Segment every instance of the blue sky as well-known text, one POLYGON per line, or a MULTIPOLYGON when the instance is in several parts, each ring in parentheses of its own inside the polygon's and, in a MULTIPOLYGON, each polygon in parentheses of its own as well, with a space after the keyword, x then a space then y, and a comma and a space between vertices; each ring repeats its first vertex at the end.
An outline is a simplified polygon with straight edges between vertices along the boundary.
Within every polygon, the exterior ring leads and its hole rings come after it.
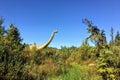
POLYGON ((20 31, 21 35, 22 39, 23 37, 23 42, 27 43, 32 44, 35 42, 40 45, 47 41, 50 36, 52 31, 55 29, 56 29, 59 31, 55 36, 52 42, 49 46, 55 47, 66 46, 72 46, 72 45, 76 46, 80 46, 82 42, 89 34, 87 34, 87 29, 86 31, 87 26, 81 22, 83 18, 87 18, 90 20, 101 29, 104 29, 106 32, 107 39, 110 40, 110 29, 112 26, 115 30, 115 31, 119 30, 120 32, 120 0, 0 0, 0 17, 1 15, 4 19, 5 17, 4 25, 5 25, 7 29, 10 23, 11 22, 17 26, 20 31))

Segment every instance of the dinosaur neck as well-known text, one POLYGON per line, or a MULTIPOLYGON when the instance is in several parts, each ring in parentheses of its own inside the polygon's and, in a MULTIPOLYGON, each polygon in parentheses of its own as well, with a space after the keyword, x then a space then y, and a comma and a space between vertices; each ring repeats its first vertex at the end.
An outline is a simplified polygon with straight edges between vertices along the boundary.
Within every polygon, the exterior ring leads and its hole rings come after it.
POLYGON ((38 50, 39 49, 42 49, 47 47, 51 42, 52 41, 55 34, 53 31, 48 41, 43 44, 44 45, 39 46, 38 50))

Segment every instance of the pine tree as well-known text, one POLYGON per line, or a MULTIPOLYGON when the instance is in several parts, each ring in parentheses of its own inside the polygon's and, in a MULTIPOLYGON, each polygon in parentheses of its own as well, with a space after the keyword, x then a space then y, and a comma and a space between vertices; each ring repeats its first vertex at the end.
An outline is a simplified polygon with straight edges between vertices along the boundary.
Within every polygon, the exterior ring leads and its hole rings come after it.
MULTIPOLYGON (((104 30, 100 30, 96 25, 93 25, 93 23, 87 19, 83 19, 83 23, 87 24, 88 28, 87 29, 88 33, 90 33, 90 36, 86 38, 86 40, 91 39, 91 41, 95 43, 96 46, 100 47, 104 44, 106 44, 106 37, 104 32, 106 32, 104 30)), ((87 44, 87 41, 86 42, 87 44)))
POLYGON ((115 40, 119 40, 120 38, 120 34, 118 30, 115 38, 115 40))
POLYGON ((110 29, 111 35, 110 33, 111 39, 110 44, 113 45, 114 43, 114 30, 111 26, 111 31, 110 29))
POLYGON ((117 33, 115 37, 115 44, 116 46, 120 46, 120 34, 118 30, 117 33))
POLYGON ((22 76, 23 71, 22 70, 24 66, 21 58, 21 54, 23 49, 22 40, 20 36, 19 30, 12 24, 10 24, 10 26, 8 30, 7 29, 5 36, 3 33, 4 30, 1 26, 1 34, 4 35, 1 39, 2 39, 2 42, 0 46, 0 52, 2 56, 1 57, 2 62, 1 65, 3 66, 0 66, 1 67, 0 72, 1 70, 0 77, 2 79, 12 79, 10 80, 16 79, 20 79, 24 78, 22 76))
POLYGON ((17 28, 18 27, 16 27, 12 24, 10 24, 10 26, 8 30, 7 31, 7 35, 6 36, 7 42, 6 46, 7 50, 6 51, 8 52, 6 52, 8 56, 8 60, 7 60, 9 64, 8 63, 9 70, 8 68, 8 73, 12 75, 10 76, 12 76, 16 77, 16 80, 18 76, 22 75, 21 74, 21 70, 22 66, 21 56, 20 58, 22 51, 23 47, 21 43, 22 39, 21 40, 20 34, 17 28), (18 74, 20 75, 15 75, 18 74))
POLYGON ((10 26, 7 32, 7 36, 6 37, 9 42, 9 47, 11 47, 11 49, 18 49, 18 52, 22 47, 22 43, 21 45, 22 40, 20 36, 20 34, 17 28, 18 27, 16 27, 12 24, 10 24, 10 26))
MULTIPOLYGON (((5 65, 4 60, 5 55, 4 52, 5 52, 4 39, 5 29, 3 25, 3 20, 4 19, 0 18, 0 76, 2 76, 3 76, 4 70, 5 67, 3 66, 5 65)), ((1 77, 0 78, 3 79, 1 77)))

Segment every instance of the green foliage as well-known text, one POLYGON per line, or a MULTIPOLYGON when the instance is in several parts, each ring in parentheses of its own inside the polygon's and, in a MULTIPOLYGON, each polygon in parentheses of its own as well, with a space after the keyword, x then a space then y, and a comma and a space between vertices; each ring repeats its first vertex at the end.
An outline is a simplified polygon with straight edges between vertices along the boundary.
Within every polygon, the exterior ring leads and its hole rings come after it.
POLYGON ((18 29, 11 24, 9 29, 5 31, 8 31, 6 32, 6 34, 4 29, 1 25, 0 29, 1 31, 0 33, 2 34, 0 44, 1 44, 0 47, 0 59, 1 57, 0 63, 1 61, 0 66, 1 64, 0 69, 0 78, 3 79, 20 79, 24 78, 22 77, 23 75, 23 71, 22 71, 24 64, 23 66, 21 58, 21 54, 23 47, 22 43, 21 45, 21 40, 20 35, 18 29))
MULTIPOLYGON (((119 77, 119 67, 118 62, 119 64, 119 58, 118 60, 117 56, 120 58, 118 55, 120 54, 113 51, 115 50, 111 51, 113 50, 109 50, 111 49, 109 48, 113 46, 108 47, 110 46, 108 44, 107 46, 105 34, 103 29, 101 32, 97 27, 98 26, 94 26, 89 20, 85 19, 83 19, 83 22, 88 25, 88 29, 87 29, 88 31, 91 35, 85 39, 88 40, 90 38, 91 40, 95 42, 96 47, 97 51, 96 53, 99 54, 97 59, 98 73, 102 76, 103 80, 111 80, 116 79, 118 80, 119 79, 118 75, 119 77)), ((115 38, 115 42, 114 44, 118 46, 119 45, 119 41, 120 35, 118 31, 117 34, 115 38)), ((112 43, 112 45, 114 41, 113 40, 113 29, 111 31, 112 43)))
POLYGON ((38 79, 42 80, 46 78, 47 77, 52 76, 50 77, 58 75, 61 73, 62 73, 61 67, 59 66, 61 66, 59 58, 60 58, 59 54, 57 52, 59 51, 55 48, 47 48, 42 50, 38 50, 35 48, 32 49, 32 50, 28 47, 30 46, 26 46, 23 51, 23 55, 26 62, 26 67, 25 67, 29 74, 28 74, 30 77, 31 75, 34 80, 38 79))
POLYGON ((67 67, 65 68, 65 72, 60 75, 56 77, 48 77, 47 80, 101 80, 101 78, 95 74, 94 73, 90 73, 89 70, 91 69, 87 66, 80 65, 76 64, 73 63, 71 67, 67 67))
POLYGON ((98 67, 98 71, 101 75, 103 79, 104 80, 111 80, 115 79, 116 80, 120 79, 120 77, 118 75, 120 71, 120 65, 117 63, 120 63, 120 56, 116 55, 117 54, 112 52, 115 50, 112 51, 108 49, 102 49, 100 53, 100 57, 97 59, 98 67))
POLYGON ((87 68, 82 69, 82 68, 79 67, 81 66, 75 65, 69 68, 66 68, 66 73, 63 73, 63 75, 61 75, 59 80, 61 79, 62 80, 87 80, 88 77, 82 74, 84 72, 82 71, 86 69, 87 68))
POLYGON ((114 45, 119 46, 120 46, 120 35, 119 31, 118 31, 115 37, 115 41, 114 45))
POLYGON ((110 29, 111 35, 110 33, 111 38, 110 45, 113 45, 114 43, 114 30, 111 26, 111 31, 110 29))
POLYGON ((71 49, 65 46, 62 46, 61 49, 61 53, 62 51, 65 55, 66 53, 66 57, 70 56, 72 51, 71 49))
POLYGON ((65 47, 62 46, 58 53, 59 53, 60 57, 62 62, 66 64, 67 63, 67 59, 73 54, 76 52, 77 52, 78 48, 73 46, 72 47, 68 47, 64 46, 65 47))
POLYGON ((22 44, 22 40, 20 36, 19 30, 12 24, 11 23, 7 31, 3 25, 3 21, 4 20, 0 19, 0 79, 3 80, 103 80, 119 80, 120 78, 120 50, 119 41, 120 36, 119 31, 117 34, 114 40, 113 37, 113 30, 111 30, 111 38, 112 42, 109 46, 106 41, 105 31, 104 30, 100 30, 97 26, 93 25, 91 21, 84 19, 83 22, 88 25, 87 31, 90 33, 90 36, 86 38, 86 42, 83 42, 81 46, 80 47, 76 47, 74 46, 70 47, 62 46, 61 49, 54 48, 50 47, 40 50, 39 51, 35 45, 32 49, 31 49, 30 45, 26 44, 22 44), (88 39, 95 43, 95 46, 90 46, 87 42, 88 39))
POLYGON ((86 38, 86 42, 87 44, 87 40, 90 39, 91 39, 92 43, 93 41, 94 43, 97 47, 102 48, 102 45, 107 43, 106 40, 105 31, 104 30, 100 30, 97 26, 93 25, 92 22, 87 19, 83 19, 83 23, 87 24, 88 28, 87 29, 88 33, 90 33, 90 36, 86 38))
POLYGON ((81 56, 81 60, 87 60, 91 58, 92 57, 91 52, 91 48, 88 44, 84 44, 84 41, 83 43, 79 49, 80 51, 81 56))
POLYGON ((118 31, 115 37, 115 40, 120 40, 120 35, 119 31, 118 31))

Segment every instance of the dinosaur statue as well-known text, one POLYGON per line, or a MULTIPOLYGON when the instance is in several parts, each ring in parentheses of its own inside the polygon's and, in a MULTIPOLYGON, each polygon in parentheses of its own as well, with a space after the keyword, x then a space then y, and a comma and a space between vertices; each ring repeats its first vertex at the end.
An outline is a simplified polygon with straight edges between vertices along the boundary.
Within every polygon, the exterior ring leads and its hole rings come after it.
POLYGON ((59 31, 55 30, 54 30, 51 35, 48 41, 43 44, 44 45, 38 46, 38 49, 43 49, 47 47, 51 42, 52 41, 55 34, 56 33, 59 31))
POLYGON ((35 47, 38 49, 43 49, 47 47, 51 42, 52 41, 55 34, 56 33, 59 31, 55 30, 54 30, 51 35, 48 41, 43 44, 44 45, 39 46, 35 43, 29 46, 30 49, 33 49, 35 47))

